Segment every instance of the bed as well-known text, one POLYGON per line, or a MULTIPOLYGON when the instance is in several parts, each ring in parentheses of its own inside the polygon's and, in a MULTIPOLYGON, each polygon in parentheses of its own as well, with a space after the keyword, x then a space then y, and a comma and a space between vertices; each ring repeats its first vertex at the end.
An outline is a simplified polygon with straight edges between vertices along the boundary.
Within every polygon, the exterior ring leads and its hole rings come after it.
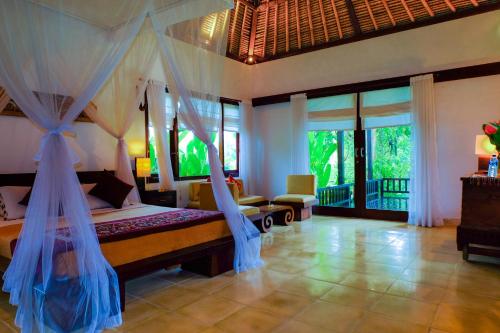
MULTIPOLYGON (((119 209, 107 208, 92 211, 92 216, 103 254, 116 271, 119 279, 121 307, 125 309, 125 282, 129 280, 172 265, 181 264, 183 269, 208 276, 214 276, 232 269, 234 253, 234 242, 222 212, 173 208, 136 204, 119 209)), ((4 271, 10 261, 23 221, 19 220, 4 221, 0 223, 0 270, 4 271)), ((32 186, 35 174, 1 174, 0 179, 0 186, 32 186)), ((99 177, 99 172, 79 172, 80 183, 93 183, 99 177)), ((64 233, 64 229, 58 232, 64 233)))

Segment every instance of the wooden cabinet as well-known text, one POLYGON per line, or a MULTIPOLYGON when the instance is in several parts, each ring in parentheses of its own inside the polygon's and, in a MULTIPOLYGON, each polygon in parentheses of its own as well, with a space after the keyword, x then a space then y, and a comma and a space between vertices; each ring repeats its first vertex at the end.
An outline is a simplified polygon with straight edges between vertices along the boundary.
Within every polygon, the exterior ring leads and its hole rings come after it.
POLYGON ((463 252, 463 258, 467 260, 470 253, 475 254, 499 256, 500 246, 500 179, 478 176, 474 177, 461 178, 463 185, 462 202, 462 210, 461 223, 457 229, 457 248, 463 252))
POLYGON ((140 195, 142 203, 150 205, 169 207, 175 208, 177 205, 177 200, 176 191, 166 191, 162 192, 155 190, 148 191, 140 190, 140 195))

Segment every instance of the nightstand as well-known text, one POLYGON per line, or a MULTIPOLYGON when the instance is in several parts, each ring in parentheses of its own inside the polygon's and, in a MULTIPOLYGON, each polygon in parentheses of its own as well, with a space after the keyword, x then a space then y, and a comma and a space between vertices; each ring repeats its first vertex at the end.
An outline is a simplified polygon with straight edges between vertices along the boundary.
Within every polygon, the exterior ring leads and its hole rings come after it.
POLYGON ((169 207, 175 208, 177 205, 177 201, 176 190, 160 192, 157 190, 150 190, 146 191, 142 190, 139 190, 140 195, 142 203, 150 205, 169 207))

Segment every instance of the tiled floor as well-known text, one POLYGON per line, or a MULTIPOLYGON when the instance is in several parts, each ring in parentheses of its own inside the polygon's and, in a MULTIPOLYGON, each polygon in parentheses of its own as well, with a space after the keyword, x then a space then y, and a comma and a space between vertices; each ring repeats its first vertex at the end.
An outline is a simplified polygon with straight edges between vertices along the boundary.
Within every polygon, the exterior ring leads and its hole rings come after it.
MULTIPOLYGON (((455 227, 448 227, 428 229, 417 228, 400 223, 314 216, 312 220, 296 223, 291 227, 275 227, 272 233, 264 235, 262 255, 266 263, 264 268, 237 275, 232 272, 210 279, 176 269, 161 272, 127 283, 127 308, 123 316, 125 324, 115 331, 152 333, 159 332, 253 332, 313 332, 440 333, 500 333, 500 266, 492 264, 493 259, 474 257, 482 262, 468 263, 463 261, 455 246, 455 227)), ((4 294, 0 301, 0 332, 12 332, 14 311, 4 294)))

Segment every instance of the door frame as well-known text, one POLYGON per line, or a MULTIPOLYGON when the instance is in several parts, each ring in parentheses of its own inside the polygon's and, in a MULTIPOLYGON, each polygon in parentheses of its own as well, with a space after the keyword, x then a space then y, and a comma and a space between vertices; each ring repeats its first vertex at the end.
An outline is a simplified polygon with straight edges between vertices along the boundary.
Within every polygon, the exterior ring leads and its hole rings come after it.
POLYGON ((313 213, 320 215, 350 217, 405 222, 408 220, 408 211, 403 211, 368 209, 366 207, 366 131, 362 129, 362 120, 360 115, 361 101, 361 91, 356 91, 356 127, 354 131, 354 143, 355 157, 354 169, 355 174, 354 193, 354 208, 343 207, 313 206, 313 213))

